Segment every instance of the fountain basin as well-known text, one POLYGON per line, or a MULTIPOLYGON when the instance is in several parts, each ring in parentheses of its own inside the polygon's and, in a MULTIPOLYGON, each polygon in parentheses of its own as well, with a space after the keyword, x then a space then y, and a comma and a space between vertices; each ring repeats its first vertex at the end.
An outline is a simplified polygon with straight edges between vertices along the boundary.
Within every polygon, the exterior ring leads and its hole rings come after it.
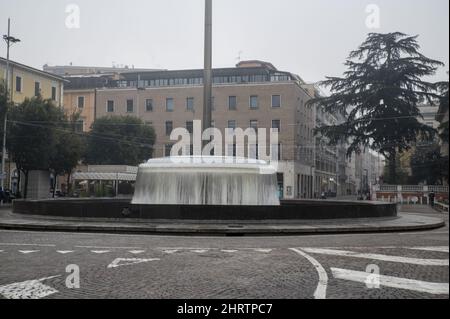
POLYGON ((15 200, 13 204, 13 212, 18 214, 68 217, 128 219, 161 220, 223 221, 258 221, 262 222, 276 220, 312 220, 387 217, 397 217, 397 205, 393 203, 352 201, 289 200, 281 201, 280 206, 258 206, 202 205, 133 205, 130 199, 120 199, 104 198, 102 199, 66 199, 44 200, 15 200))

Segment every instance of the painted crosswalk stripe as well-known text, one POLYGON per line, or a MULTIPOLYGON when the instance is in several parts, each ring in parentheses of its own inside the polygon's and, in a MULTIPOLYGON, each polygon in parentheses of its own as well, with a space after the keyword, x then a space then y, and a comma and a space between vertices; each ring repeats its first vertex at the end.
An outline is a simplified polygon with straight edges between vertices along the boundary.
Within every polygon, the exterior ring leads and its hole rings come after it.
POLYGON ((145 253, 145 250, 133 250, 129 251, 131 254, 140 254, 145 253))
POLYGON ((267 253, 273 252, 272 251, 272 249, 255 249, 256 252, 267 253))
POLYGON ((447 246, 440 246, 436 247, 411 247, 408 249, 417 250, 427 251, 440 252, 444 252, 449 253, 449 247, 447 246))
POLYGON ((67 254, 72 253, 75 251, 71 250, 58 250, 57 253, 62 254, 67 254))
POLYGON ((20 253, 25 254, 29 254, 39 252, 39 250, 19 250, 20 253))
POLYGON ((378 260, 390 262, 403 263, 419 265, 432 266, 449 266, 449 259, 423 259, 406 257, 386 255, 381 254, 361 253, 349 251, 328 249, 312 248, 303 248, 303 250, 309 253, 318 254, 347 257, 369 259, 374 260, 378 260))
MULTIPOLYGON (((379 279, 380 286, 383 286, 392 288, 403 289, 432 294, 447 295, 449 294, 449 283, 440 283, 428 282, 396 277, 389 276, 379 275, 378 279, 379 279)), ((331 268, 332 273, 335 279, 340 279, 362 283, 367 283, 368 277, 374 275, 364 272, 356 271, 344 269, 335 268, 331 268)))
POLYGON ((108 253, 111 251, 107 250, 91 250, 92 253, 99 254, 103 254, 108 253))
POLYGON ((208 252, 208 250, 193 250, 193 252, 201 254, 204 253, 208 252))
POLYGON ((178 252, 180 250, 174 249, 172 250, 163 250, 164 253, 169 254, 173 254, 178 252))
POLYGON ((53 276, 35 280, 31 280, 0 286, 0 295, 7 299, 38 299, 43 298, 58 292, 59 291, 55 289, 42 283, 43 281, 55 278, 60 276, 53 276))
POLYGON ((239 251, 237 250, 221 250, 222 252, 227 253, 235 253, 239 251))

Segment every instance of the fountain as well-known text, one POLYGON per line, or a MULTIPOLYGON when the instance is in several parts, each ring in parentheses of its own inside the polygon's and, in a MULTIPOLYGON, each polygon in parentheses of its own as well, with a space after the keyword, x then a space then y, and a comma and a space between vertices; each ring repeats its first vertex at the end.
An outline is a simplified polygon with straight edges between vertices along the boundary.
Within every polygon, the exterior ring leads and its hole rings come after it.
POLYGON ((207 156, 203 157, 174 157, 150 160, 139 167, 132 205, 225 205, 242 206, 246 205, 255 206, 279 206, 280 202, 277 193, 276 169, 264 161, 242 158, 220 157, 207 156))

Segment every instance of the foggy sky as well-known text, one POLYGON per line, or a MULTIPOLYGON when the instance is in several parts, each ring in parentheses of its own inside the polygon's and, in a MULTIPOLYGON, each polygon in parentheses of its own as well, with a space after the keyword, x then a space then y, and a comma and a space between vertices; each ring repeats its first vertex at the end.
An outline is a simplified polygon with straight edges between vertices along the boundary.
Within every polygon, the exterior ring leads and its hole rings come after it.
MULTIPOLYGON (((447 80, 449 57, 449 0, 217 0, 213 0, 214 13, 213 22, 213 67, 232 67, 241 59, 258 59, 271 62, 279 69, 296 73, 309 83, 323 80, 326 75, 340 76, 345 69, 343 63, 349 52, 357 48, 369 32, 388 32, 399 31, 412 35, 418 34, 423 53, 446 64, 432 80, 447 80), (367 4, 378 4, 381 10, 381 29, 368 29, 365 24, 367 4)), ((44 64, 55 65, 81 65, 112 66, 113 63, 145 68, 182 69, 201 68, 203 64, 203 28, 204 0, 6 0, 0 0, 0 33, 5 34, 7 30, 7 17, 12 18, 12 35, 21 39, 22 43, 14 46, 11 52, 12 59, 41 69, 44 64), (67 4, 76 3, 81 9, 80 29, 68 29, 65 25, 67 4)), ((6 57, 6 44, 2 41, 0 48, 0 56, 6 57)))

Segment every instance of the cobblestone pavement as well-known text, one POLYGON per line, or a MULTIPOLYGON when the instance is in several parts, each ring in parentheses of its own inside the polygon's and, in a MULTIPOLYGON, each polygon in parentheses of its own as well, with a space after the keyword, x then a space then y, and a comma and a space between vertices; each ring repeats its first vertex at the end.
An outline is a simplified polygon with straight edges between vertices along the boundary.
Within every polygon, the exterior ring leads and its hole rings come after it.
MULTIPOLYGON (((34 232, 0 231, 0 298, 178 298, 183 299, 202 298, 288 298, 448 298, 449 280, 449 239, 448 226, 434 231, 403 233, 301 236, 285 237, 183 237, 34 232), (74 269, 79 269, 79 288, 69 288, 77 283, 73 278, 74 269)), ((425 207, 403 207, 408 210, 423 214, 439 215, 425 207)))

